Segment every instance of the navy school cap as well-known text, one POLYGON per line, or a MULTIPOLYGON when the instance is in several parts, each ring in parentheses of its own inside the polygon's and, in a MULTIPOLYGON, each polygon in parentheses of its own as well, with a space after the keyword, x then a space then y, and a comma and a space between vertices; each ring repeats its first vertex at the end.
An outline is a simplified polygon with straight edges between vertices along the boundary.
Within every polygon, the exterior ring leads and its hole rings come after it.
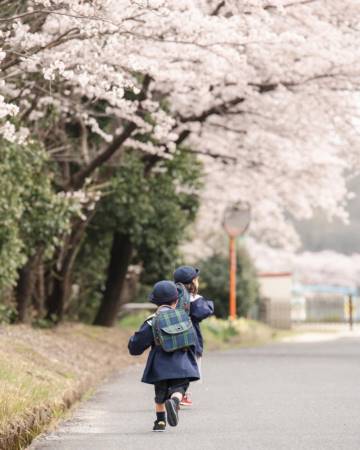
POLYGON ((178 293, 177 288, 174 282, 166 280, 163 280, 158 282, 154 285, 153 289, 149 297, 150 301, 158 305, 174 302, 178 299, 178 293))
POLYGON ((189 284, 195 278, 199 276, 200 272, 200 270, 191 266, 180 266, 175 270, 174 275, 174 279, 175 283, 179 282, 185 284, 189 284))

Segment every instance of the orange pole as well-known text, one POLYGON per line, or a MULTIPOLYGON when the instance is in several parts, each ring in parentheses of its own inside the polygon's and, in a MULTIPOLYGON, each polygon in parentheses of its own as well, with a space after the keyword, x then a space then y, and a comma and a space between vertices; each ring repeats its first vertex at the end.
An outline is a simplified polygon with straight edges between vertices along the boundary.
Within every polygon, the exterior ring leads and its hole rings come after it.
POLYGON ((229 309, 229 314, 231 320, 236 319, 236 237, 230 236, 230 286, 229 309))
POLYGON ((353 302, 352 295, 349 295, 349 325, 351 331, 353 328, 353 302))

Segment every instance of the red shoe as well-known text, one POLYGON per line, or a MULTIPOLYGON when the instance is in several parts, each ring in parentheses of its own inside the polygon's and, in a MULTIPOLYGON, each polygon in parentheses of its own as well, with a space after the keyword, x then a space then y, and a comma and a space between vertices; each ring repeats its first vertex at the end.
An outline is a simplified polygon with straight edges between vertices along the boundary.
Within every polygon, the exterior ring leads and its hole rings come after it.
POLYGON ((193 405, 193 403, 190 396, 190 393, 188 393, 184 395, 180 403, 181 406, 185 406, 189 407, 193 405))

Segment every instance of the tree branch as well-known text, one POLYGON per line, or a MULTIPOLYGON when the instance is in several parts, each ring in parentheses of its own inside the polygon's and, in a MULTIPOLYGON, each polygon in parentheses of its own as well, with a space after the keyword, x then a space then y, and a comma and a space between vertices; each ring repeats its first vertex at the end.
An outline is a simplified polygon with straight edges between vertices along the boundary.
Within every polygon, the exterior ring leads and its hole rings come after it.
MULTIPOLYGON (((180 116, 178 120, 182 123, 193 122, 197 122, 204 123, 210 116, 215 115, 223 115, 230 112, 228 110, 232 107, 242 103, 246 100, 242 97, 237 97, 233 99, 211 107, 201 113, 197 115, 193 115, 185 117, 180 116)), ((178 145, 185 141, 190 134, 190 130, 186 129, 181 131, 176 143, 178 145)))
MULTIPOLYGON (((223 124, 217 123, 208 123, 209 126, 214 127, 220 128, 226 131, 228 131, 239 134, 247 134, 247 131, 245 130, 240 129, 231 127, 223 124)), ((237 112, 242 115, 243 111, 242 111, 237 112)))
POLYGON ((259 93, 266 93, 275 90, 280 86, 283 86, 290 89, 290 88, 300 86, 305 84, 309 82, 324 79, 332 79, 337 77, 341 78, 346 76, 346 74, 338 73, 324 73, 320 74, 314 75, 303 80, 297 81, 281 81, 274 83, 253 83, 251 82, 247 85, 257 88, 259 93))
MULTIPOLYGON (((83 185, 87 177, 88 177, 99 167, 111 158, 132 134, 137 127, 137 125, 133 122, 128 122, 122 133, 118 136, 100 153, 86 166, 73 176, 70 185, 66 186, 66 189, 80 189, 83 185)), ((138 97, 139 105, 137 112, 138 115, 142 115, 143 111, 141 103, 146 98, 149 87, 152 78, 149 75, 145 75, 141 92, 138 97)))
POLYGON ((226 1, 224 0, 220 2, 211 13, 210 15, 213 16, 217 16, 222 8, 226 5, 226 1))
POLYGON ((177 146, 181 145, 182 141, 183 143, 191 133, 190 130, 186 129, 181 131, 178 138, 175 142, 177 146))
POLYGON ((187 152, 190 153, 202 155, 210 157, 214 159, 219 159, 226 163, 231 162, 237 162, 237 158, 233 156, 216 153, 211 151, 194 149, 188 148, 183 148, 182 150, 187 152))
POLYGON ((212 115, 221 115, 226 113, 228 109, 241 103, 245 101, 245 98, 241 97, 237 97, 229 101, 226 101, 220 104, 212 106, 208 109, 197 115, 193 115, 185 117, 179 117, 181 123, 194 122, 198 122, 203 123, 206 119, 212 115))
POLYGON ((281 83, 251 83, 250 81, 249 86, 255 87, 257 88, 259 93, 264 93, 272 91, 276 89, 281 83))
POLYGON ((72 177, 71 186, 67 186, 67 189, 80 189, 83 185, 87 177, 88 177, 99 167, 112 157, 112 156, 123 144, 131 135, 137 127, 135 123, 131 122, 128 124, 120 135, 116 137, 106 149, 95 157, 89 164, 78 172, 72 177))
MULTIPOLYGON (((311 3, 317 2, 319 0, 300 0, 302 1, 295 2, 291 2, 281 6, 284 8, 292 7, 294 6, 298 6, 311 3)), ((279 7, 275 5, 268 5, 263 8, 266 10, 272 9, 276 9, 279 7)))
MULTIPOLYGON (((196 150, 186 147, 182 147, 181 150, 190 153, 203 155, 208 156, 214 159, 221 159, 224 163, 228 163, 229 161, 233 162, 237 162, 236 158, 228 155, 224 155, 216 153, 209 151, 196 150)), ((160 161, 165 159, 158 155, 145 154, 143 160, 145 161, 144 176, 148 176, 151 172, 152 168, 160 161)), ((184 142, 191 133, 190 130, 183 130, 180 134, 178 138, 175 142, 178 147, 184 142)))
POLYGON ((70 34, 75 31, 77 34, 79 31, 79 29, 75 27, 66 31, 55 39, 44 46, 30 49, 31 53, 25 54, 18 54, 14 52, 8 52, 16 55, 16 57, 11 59, 6 58, 0 66, 2 71, 4 71, 18 64, 21 60, 21 58, 29 58, 43 50, 50 49, 67 41, 73 39, 78 38, 80 34, 72 35, 70 34))
POLYGON ((81 151, 84 162, 87 164, 91 161, 90 160, 88 145, 88 133, 87 128, 81 115, 79 115, 78 121, 79 121, 81 132, 81 151))
POLYGON ((51 14, 70 17, 72 18, 81 19, 100 21, 106 22, 113 25, 115 23, 105 17, 92 16, 88 16, 64 12, 57 10, 51 10, 41 9, 39 10, 31 11, 20 14, 19 15, 6 18, 0 18, 0 22, 8 22, 12 21, 17 20, 24 17, 31 16, 39 14, 47 14, 47 15, 51 14))

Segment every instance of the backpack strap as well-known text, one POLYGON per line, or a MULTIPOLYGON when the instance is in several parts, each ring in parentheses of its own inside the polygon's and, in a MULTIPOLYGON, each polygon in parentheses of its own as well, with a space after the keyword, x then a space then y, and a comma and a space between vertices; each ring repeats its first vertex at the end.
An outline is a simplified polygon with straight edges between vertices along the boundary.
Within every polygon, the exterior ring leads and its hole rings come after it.
POLYGON ((176 282, 177 291, 178 289, 179 298, 177 306, 178 309, 182 309, 186 311, 188 315, 190 312, 190 294, 186 288, 182 283, 178 282, 177 284, 176 282))
POLYGON ((159 306, 155 313, 150 316, 147 321, 147 322, 152 328, 153 335, 155 343, 155 345, 159 346, 161 345, 160 340, 158 333, 159 333, 157 325, 157 320, 159 313, 163 310, 170 309, 174 309, 169 305, 163 305, 159 306))
POLYGON ((166 308, 171 308, 171 307, 166 305, 162 305, 160 306, 159 306, 155 313, 152 314, 146 318, 145 322, 150 326, 152 326, 153 322, 153 320, 164 306, 166 308))
POLYGON ((152 326, 153 318, 155 317, 156 313, 154 313, 152 314, 146 318, 145 322, 150 326, 152 326))
POLYGON ((158 335, 156 330, 156 326, 157 312, 153 313, 155 314, 152 314, 147 322, 151 327, 155 343, 155 345, 159 345, 159 340, 158 335))

